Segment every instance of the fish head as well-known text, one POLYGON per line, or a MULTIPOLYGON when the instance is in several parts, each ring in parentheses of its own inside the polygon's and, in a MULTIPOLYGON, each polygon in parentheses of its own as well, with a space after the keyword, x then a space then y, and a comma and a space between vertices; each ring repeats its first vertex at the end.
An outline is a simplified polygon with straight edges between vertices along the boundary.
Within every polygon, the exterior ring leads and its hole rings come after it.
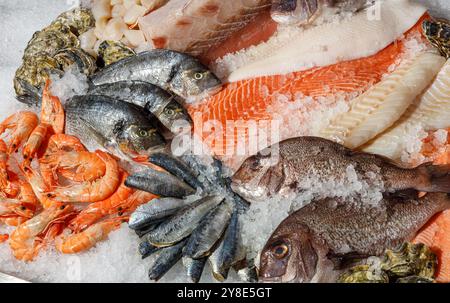
POLYGON ((237 172, 233 175, 232 180, 231 187, 233 191, 245 199, 250 202, 257 202, 271 197, 279 192, 283 184, 284 178, 283 165, 282 161, 278 161, 270 155, 259 153, 257 155, 249 157, 241 166, 237 172))
POLYGON ((185 108, 179 103, 173 100, 167 104, 162 111, 158 116, 158 117, 162 124, 172 131, 176 130, 177 126, 183 126, 187 124, 192 125, 192 120, 189 114, 185 108))
POLYGON ((187 99, 199 100, 203 98, 208 96, 213 95, 221 90, 222 84, 218 77, 215 74, 199 64, 196 66, 184 70, 181 72, 177 73, 171 81, 170 85, 170 89, 175 93, 187 99))
POLYGON ((158 131, 154 126, 150 125, 136 125, 132 124, 120 130, 117 134, 117 139, 118 147, 125 155, 138 156, 148 156, 152 153, 157 151, 161 149, 165 146, 165 139, 158 131))
POLYGON ((266 244, 261 253, 260 270, 260 279, 264 282, 310 282, 316 274, 317 268, 319 261, 319 256, 308 228, 301 224, 297 224, 290 222, 288 217, 277 229, 266 244))

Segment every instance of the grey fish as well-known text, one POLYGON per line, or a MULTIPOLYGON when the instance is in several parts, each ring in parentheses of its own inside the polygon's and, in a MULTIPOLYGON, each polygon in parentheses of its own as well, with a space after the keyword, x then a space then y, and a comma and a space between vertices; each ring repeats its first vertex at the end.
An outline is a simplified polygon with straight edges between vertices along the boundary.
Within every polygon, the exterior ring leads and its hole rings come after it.
POLYGON ((130 217, 129 223, 129 227, 134 230, 142 229, 149 225, 154 224, 164 218, 174 214, 179 210, 187 205, 187 204, 184 200, 172 198, 162 198, 160 199, 156 199, 146 204, 140 206, 134 211, 130 217))
POLYGON ((141 190, 158 195, 163 197, 167 197, 182 198, 193 194, 197 191, 195 190, 185 183, 181 181, 172 175, 164 172, 160 172, 152 169, 147 169, 143 171, 132 175, 127 178, 125 185, 129 187, 141 190))
POLYGON ((386 249, 396 247, 412 239, 431 217, 437 213, 450 208, 450 198, 448 194, 442 193, 429 193, 424 197, 403 199, 396 197, 386 197, 382 202, 381 208, 359 207, 334 199, 328 199, 316 201, 304 207, 292 214, 279 225, 267 242, 261 254, 260 269, 260 278, 265 281, 292 282, 333 282, 337 278, 335 268, 341 268, 345 261, 382 255, 386 249))
POLYGON ((147 226, 143 227, 140 229, 135 229, 135 231, 136 235, 140 238, 142 238, 151 231, 157 227, 158 223, 154 223, 156 224, 151 224, 147 226))
POLYGON ((147 241, 153 245, 160 247, 164 247, 172 245, 188 237, 208 212, 219 204, 224 199, 219 196, 209 196, 199 200, 187 206, 182 210, 178 212, 172 217, 160 224, 157 228, 146 235, 147 241))
POLYGON ((162 168, 182 180, 195 189, 200 188, 204 189, 204 185, 198 179, 198 175, 186 164, 180 160, 168 154, 164 153, 155 153, 150 156, 148 160, 149 162, 158 166, 162 168))
POLYGON ((192 283, 198 283, 200 280, 207 261, 207 258, 195 259, 183 256, 182 259, 183 264, 186 270, 188 278, 189 278, 192 283))
POLYGON ((183 255, 194 259, 198 259, 209 255, 213 247, 221 237, 230 222, 233 211, 232 207, 227 202, 223 202, 209 213, 200 223, 196 229, 195 229, 187 242, 183 255))
POLYGON ((174 96, 155 85, 141 81, 127 81, 121 81, 113 83, 108 83, 97 86, 92 86, 87 94, 98 95, 103 95, 134 104, 145 109, 153 115, 169 130, 173 130, 182 123, 192 124, 192 121, 186 109, 176 100, 174 96))
POLYGON ((69 100, 65 106, 66 118, 66 128, 68 133, 78 136, 83 142, 90 142, 93 138, 103 147, 120 156, 132 157, 143 156, 147 156, 165 146, 165 140, 156 128, 148 116, 141 111, 134 105, 104 96, 88 95, 90 96, 76 96, 69 100))
POLYGON ((148 257, 157 252, 160 248, 156 247, 152 245, 146 241, 142 241, 139 245, 139 246, 138 250, 142 257, 142 259, 144 259, 148 257))
POLYGON ((127 80, 138 80, 151 83, 186 99, 191 98, 198 99, 216 93, 221 89, 222 85, 220 81, 217 77, 195 58, 188 55, 174 51, 163 49, 156 49, 151 51, 139 53, 138 55, 123 59, 106 67, 91 77, 91 80, 94 85, 98 85, 127 80))
POLYGON ((238 219, 238 213, 234 212, 231 219, 230 223, 226 230, 222 240, 214 252, 209 256, 208 260, 211 266, 212 272, 215 279, 222 282, 226 280, 230 269, 236 262, 240 261, 241 258, 238 257, 241 251, 239 235, 240 231, 238 219))
POLYGON ((182 251, 186 241, 182 241, 178 243, 178 244, 158 250, 153 256, 152 264, 149 270, 149 276, 150 280, 154 280, 157 281, 161 278, 181 259, 182 255, 182 251))
POLYGON ((301 181, 314 175, 324 182, 330 181, 345 182, 347 175, 347 170, 351 165, 357 173, 358 180, 365 180, 370 186, 374 179, 383 181, 385 192, 392 193, 410 189, 428 192, 450 192, 450 165, 437 166, 426 164, 410 169, 400 167, 388 159, 377 155, 354 151, 334 142, 319 137, 299 137, 280 142, 278 148, 273 146, 247 159, 233 177, 232 187, 234 191, 248 201, 259 201, 266 198, 278 195, 287 196, 302 190, 301 181))

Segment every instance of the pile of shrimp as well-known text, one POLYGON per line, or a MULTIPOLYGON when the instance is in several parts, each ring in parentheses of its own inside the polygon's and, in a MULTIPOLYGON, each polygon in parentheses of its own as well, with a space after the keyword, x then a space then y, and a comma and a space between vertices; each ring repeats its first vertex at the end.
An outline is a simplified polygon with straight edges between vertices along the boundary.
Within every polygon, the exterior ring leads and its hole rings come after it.
POLYGON ((48 92, 50 83, 48 80, 43 91, 40 117, 33 112, 23 111, 13 114, 0 124, 0 223, 16 227, 11 234, 0 234, 0 243, 8 242, 14 256, 19 260, 32 261, 44 247, 54 244, 57 250, 65 254, 78 253, 89 249, 102 240, 128 220, 130 214, 140 205, 154 199, 155 195, 127 188, 124 183, 128 175, 126 171, 120 167, 118 159, 103 151, 89 152, 78 138, 64 134, 65 116, 63 107, 59 99, 48 92))

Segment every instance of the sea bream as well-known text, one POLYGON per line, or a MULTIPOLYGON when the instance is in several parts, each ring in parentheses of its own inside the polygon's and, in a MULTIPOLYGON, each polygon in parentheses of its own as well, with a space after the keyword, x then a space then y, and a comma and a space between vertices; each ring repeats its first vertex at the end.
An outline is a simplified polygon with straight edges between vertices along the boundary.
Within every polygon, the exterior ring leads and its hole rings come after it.
POLYGON ((76 96, 69 100, 65 105, 66 119, 66 129, 67 133, 77 136, 86 144, 95 141, 95 145, 112 152, 120 157, 131 158, 145 156, 162 149, 165 145, 165 139, 158 131, 150 117, 135 105, 105 96, 88 95, 86 96, 76 96))
POLYGON ((158 86, 163 89, 171 92, 185 99, 200 99, 218 92, 222 86, 221 81, 205 66, 193 57, 179 52, 163 49, 157 49, 152 51, 142 52, 135 56, 128 57, 114 63, 106 67, 91 77, 91 81, 95 86, 116 82, 130 80, 144 81, 158 86))
POLYGON ((292 214, 278 226, 266 244, 261 254, 260 269, 260 277, 263 281, 280 282, 335 282, 340 269, 344 269, 349 262, 383 254, 386 249, 392 249, 412 239, 422 226, 437 213, 450 208, 450 198, 448 194, 442 193, 428 193, 424 198, 410 198, 388 197, 384 198, 380 208, 358 207, 342 200, 328 199, 315 201, 292 214))
POLYGON ((333 181, 344 184, 347 177, 346 172, 350 166, 354 169, 359 180, 364 180, 370 185, 375 181, 382 180, 385 192, 390 193, 409 190, 415 190, 429 192, 450 192, 450 165, 437 166, 427 163, 413 169, 400 167, 388 159, 377 155, 354 151, 332 141, 317 137, 298 137, 283 141, 277 146, 273 146, 247 159, 233 177, 232 189, 248 201, 256 201, 277 195, 288 196, 302 191, 302 181, 314 175, 321 182, 333 181))
POLYGON ((139 19, 139 27, 145 34, 147 41, 152 41, 156 48, 165 48, 188 53, 195 56, 201 55, 214 46, 219 44, 232 34, 243 28, 252 21, 261 13, 270 9, 271 0, 235 0, 231 1, 215 0, 171 0, 166 5, 155 11, 139 19))

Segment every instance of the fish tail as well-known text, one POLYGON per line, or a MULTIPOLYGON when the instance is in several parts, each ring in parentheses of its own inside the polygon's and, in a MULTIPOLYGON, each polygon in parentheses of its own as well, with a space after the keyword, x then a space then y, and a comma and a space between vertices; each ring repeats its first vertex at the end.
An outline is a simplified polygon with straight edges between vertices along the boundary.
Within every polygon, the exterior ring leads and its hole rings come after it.
POLYGON ((20 102, 25 104, 29 106, 36 106, 40 105, 42 97, 42 91, 32 85, 26 81, 21 79, 16 79, 20 84, 25 93, 24 95, 20 95, 16 96, 16 99, 20 102))
POLYGON ((419 172, 424 178, 424 184, 416 189, 428 192, 439 192, 450 193, 450 164, 444 165, 433 165, 430 163, 426 163, 418 167, 419 172))

